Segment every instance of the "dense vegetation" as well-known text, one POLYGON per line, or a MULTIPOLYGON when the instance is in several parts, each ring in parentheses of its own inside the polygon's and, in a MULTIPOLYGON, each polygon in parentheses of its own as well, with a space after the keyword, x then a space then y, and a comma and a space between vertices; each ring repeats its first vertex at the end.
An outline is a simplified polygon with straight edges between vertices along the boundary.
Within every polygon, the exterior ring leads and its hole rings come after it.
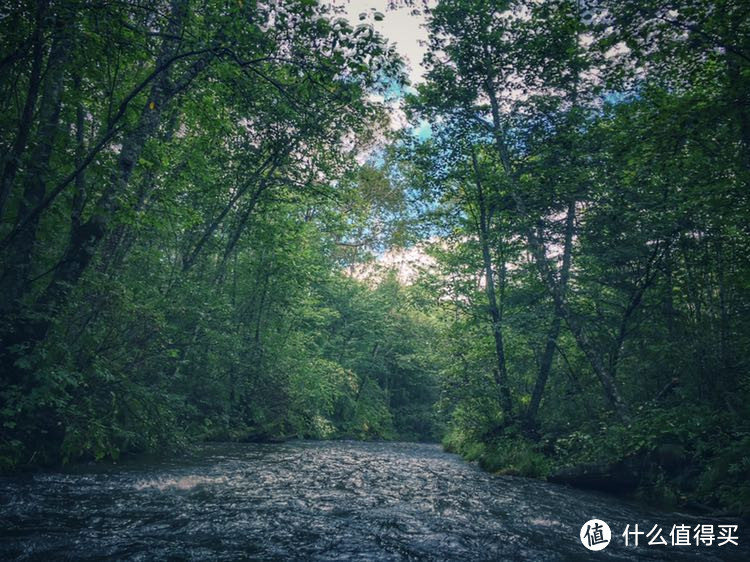
POLYGON ((745 511, 750 502, 749 350, 750 263, 747 248, 750 238, 750 6, 742 2, 645 0, 640 2, 507 2, 444 0, 431 12, 427 81, 410 101, 414 117, 429 120, 434 134, 428 142, 407 144, 403 164, 425 197, 438 201, 430 213, 444 231, 437 251, 442 269, 435 282, 453 312, 448 323, 446 351, 453 359, 443 374, 443 405, 450 419, 445 444, 492 469, 626 489, 641 484, 651 498, 721 503, 745 511), (584 464, 585 470, 561 470, 584 464))
POLYGON ((317 2, 224 3, 175 0, 162 3, 28 2, 6 7, 2 19, 2 289, 2 391, 0 460, 3 467, 82 458, 116 457, 122 452, 180 446, 195 438, 280 438, 290 436, 435 439, 435 381, 424 356, 430 351, 434 323, 416 308, 407 290, 390 281, 375 287, 345 274, 357 256, 395 236, 395 226, 372 223, 379 215, 397 216, 404 203, 375 168, 358 166, 354 158, 386 123, 383 107, 369 97, 402 81, 401 63, 394 50, 368 28, 357 29, 317 2))
POLYGON ((571 467, 595 463, 607 478, 671 501, 693 500, 743 511, 750 503, 750 315, 750 5, 738 1, 598 0, 393 2, 426 11, 430 35, 425 82, 409 90, 399 55, 365 22, 355 27, 324 2, 301 0, 229 2, 98 2, 41 0, 11 3, 0 12, 0 153, 0 361, 0 469, 182 446, 198 439, 358 438, 435 439, 491 470, 555 478, 571 467), (377 269, 367 260, 386 249, 413 245, 432 257, 415 280, 377 269), (389 99, 402 97, 412 125, 431 134, 389 133, 389 99))

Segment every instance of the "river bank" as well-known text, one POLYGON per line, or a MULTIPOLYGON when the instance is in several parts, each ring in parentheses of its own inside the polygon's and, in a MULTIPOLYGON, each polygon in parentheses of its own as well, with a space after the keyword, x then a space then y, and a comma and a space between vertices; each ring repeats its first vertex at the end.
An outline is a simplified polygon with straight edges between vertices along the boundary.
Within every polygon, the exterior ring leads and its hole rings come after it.
POLYGON ((576 431, 537 433, 531 438, 514 425, 480 435, 472 435, 453 430, 443 440, 444 447, 494 474, 533 477, 578 488, 601 491, 647 503, 657 508, 719 515, 748 516, 750 503, 750 434, 745 426, 731 425, 729 416, 713 415, 694 409, 654 409, 640 412, 638 416, 625 423, 614 422, 596 427, 583 427, 576 431))

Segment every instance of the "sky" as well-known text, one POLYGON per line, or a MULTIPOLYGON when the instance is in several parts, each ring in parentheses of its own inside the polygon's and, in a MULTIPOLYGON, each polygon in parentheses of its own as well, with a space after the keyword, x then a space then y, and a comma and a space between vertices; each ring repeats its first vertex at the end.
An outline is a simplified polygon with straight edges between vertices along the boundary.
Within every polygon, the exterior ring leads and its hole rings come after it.
MULTIPOLYGON (((370 25, 391 43, 396 45, 397 52, 404 58, 407 65, 409 80, 412 86, 424 81, 423 70, 421 63, 427 49, 426 44, 428 37, 428 33, 425 27, 425 17, 423 13, 415 15, 411 7, 404 7, 393 9, 387 9, 388 0, 331 0, 334 4, 344 7, 347 17, 354 26, 365 23, 370 25), (381 21, 377 21, 372 15, 377 12, 384 16, 381 21), (366 14, 366 19, 360 19, 360 14, 366 14)), ((393 106, 392 123, 392 128, 399 129, 407 125, 400 103, 396 102, 393 106)), ((413 129, 413 133, 422 140, 431 136, 432 132, 429 124, 425 121, 418 124, 413 129)))
MULTIPOLYGON (((330 0, 334 4, 345 7, 345 15, 352 25, 369 24, 391 43, 396 45, 396 51, 406 60, 409 82, 414 86, 424 81, 424 74, 421 62, 427 50, 426 43, 428 38, 424 14, 414 15, 411 8, 385 9, 389 0, 330 0), (376 11, 384 16, 381 21, 376 21, 373 16, 376 11), (364 20, 359 19, 362 13, 368 14, 364 20)), ((425 253, 423 244, 408 249, 400 248, 390 248, 385 251, 380 250, 376 252, 379 266, 388 269, 395 269, 401 282, 408 284, 413 282, 422 268, 429 268, 435 261, 425 253)), ((391 107, 391 126, 394 130, 409 126, 413 134, 422 140, 432 136, 432 131, 428 122, 422 121, 411 127, 407 123, 402 106, 402 100, 395 99, 388 102, 391 107)), ((376 279, 382 273, 378 266, 368 263, 348 272, 359 279, 370 278, 376 279)), ((373 158, 372 153, 362 154, 363 161, 373 158)))
POLYGON ((387 0, 335 0, 334 4, 345 7, 347 17, 355 26, 364 23, 370 24, 391 43, 396 44, 398 53, 406 60, 409 67, 409 78, 412 84, 420 83, 423 79, 423 72, 420 64, 427 47, 419 43, 426 42, 428 35, 423 25, 425 21, 424 15, 412 15, 412 8, 405 7, 392 10, 386 10, 387 0), (371 16, 375 12, 379 12, 384 15, 383 21, 377 21, 371 16), (366 20, 361 21, 358 16, 363 13, 369 14, 366 20))

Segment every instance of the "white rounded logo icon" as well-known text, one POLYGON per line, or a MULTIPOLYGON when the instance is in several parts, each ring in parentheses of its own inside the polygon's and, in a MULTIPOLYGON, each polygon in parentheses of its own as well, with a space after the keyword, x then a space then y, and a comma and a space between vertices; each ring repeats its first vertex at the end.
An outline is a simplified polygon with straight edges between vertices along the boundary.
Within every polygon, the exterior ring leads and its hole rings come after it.
POLYGON ((598 551, 603 549, 611 542, 611 531, 607 523, 598 519, 592 519, 583 525, 580 532, 580 539, 583 545, 588 549, 594 551, 598 551))

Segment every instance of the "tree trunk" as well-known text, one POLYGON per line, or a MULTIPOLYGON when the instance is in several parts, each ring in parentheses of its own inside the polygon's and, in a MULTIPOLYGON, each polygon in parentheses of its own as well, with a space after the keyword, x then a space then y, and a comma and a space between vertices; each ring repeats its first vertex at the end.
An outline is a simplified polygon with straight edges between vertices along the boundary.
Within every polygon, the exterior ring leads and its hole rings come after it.
POLYGON ((43 0, 38 3, 35 29, 32 36, 32 63, 29 75, 28 89, 15 140, 11 149, 4 160, 4 164, 0 178, 0 221, 2 221, 6 204, 10 195, 20 163, 21 157, 26 148, 33 121, 34 111, 39 89, 42 66, 44 44, 43 31, 47 1, 43 0))
MULTIPOLYGON (((76 107, 76 143, 75 160, 76 168, 80 168, 85 154, 85 135, 84 131, 85 123, 85 113, 83 104, 81 100, 82 93, 81 76, 77 73, 74 77, 74 83, 78 99, 76 107)), ((73 232, 80 226, 86 200, 86 190, 85 171, 81 170, 76 176, 74 186, 75 191, 71 211, 71 232, 73 232)))
MULTIPOLYGON (((168 67, 154 83, 142 112, 137 126, 123 141, 116 169, 114 170, 109 184, 98 200, 92 216, 85 222, 79 225, 71 234, 71 241, 65 253, 62 264, 56 271, 54 278, 38 302, 48 308, 53 308, 62 303, 69 287, 75 284, 88 266, 96 252, 99 244, 108 231, 110 222, 118 205, 117 198, 126 193, 135 166, 146 143, 156 132, 160 124, 163 111, 172 94, 169 81, 170 72, 168 67)), ((156 62, 156 68, 163 66, 164 62, 172 57, 179 47, 179 40, 171 37, 179 37, 187 6, 187 0, 173 0, 171 7, 171 14, 165 35, 170 39, 165 39, 156 62)))
POLYGON ((493 135, 503 168, 512 186, 511 193, 517 212, 527 223, 525 227, 527 241, 542 278, 553 298, 562 318, 573 334, 577 344, 586 356, 602 386, 607 402, 621 420, 629 417, 628 407, 622 399, 613 376, 607 369, 601 357, 588 337, 578 319, 571 313, 549 266, 544 245, 528 222, 530 217, 519 188, 515 171, 512 166, 509 151, 506 145, 505 135, 498 102, 490 80, 485 85, 485 92, 490 100, 493 124, 493 135))
MULTIPOLYGON (((47 65, 47 75, 40 103, 39 116, 39 126, 36 145, 29 158, 29 169, 25 177, 23 193, 17 217, 18 223, 44 199, 51 158, 58 130, 64 83, 65 61, 69 54, 69 32, 65 28, 73 23, 58 15, 54 27, 54 37, 47 65)), ((29 289, 28 281, 32 263, 39 221, 38 216, 25 227, 9 250, 0 286, 4 295, 2 310, 6 313, 18 309, 20 300, 29 289)))
MULTIPOLYGON (((117 197, 126 193, 133 169, 146 142, 158 128, 163 109, 175 90, 170 90, 169 67, 166 66, 160 77, 154 82, 136 128, 124 138, 116 169, 112 173, 111 182, 100 197, 91 218, 72 229, 68 245, 61 263, 56 269, 52 280, 36 301, 33 312, 28 319, 17 322, 15 331, 11 334, 4 334, 3 343, 6 347, 21 345, 30 349, 44 339, 51 325, 54 314, 64 302, 71 288, 76 284, 96 253, 99 243, 105 235, 117 206, 117 197)), ((156 62, 157 69, 164 66, 164 61, 169 60, 179 47, 179 36, 187 8, 187 0, 173 0, 171 14, 160 53, 156 62)), ((26 230, 36 230, 28 225, 19 238, 27 238, 26 230)), ((14 361, 14 357, 6 357, 11 365, 14 361)))
MULTIPOLYGON (((545 348, 540 365, 539 371, 531 397, 529 406, 526 413, 526 420, 529 425, 534 425, 538 411, 551 368, 557 346, 557 341, 562 321, 562 316, 559 306, 555 304, 552 322, 547 333, 545 348)), ((574 229, 576 204, 575 200, 571 200, 568 207, 566 218, 564 241, 563 258, 559 277, 560 291, 565 294, 567 286, 572 258, 572 241, 574 229)))
POLYGON ((475 174, 475 181, 477 190, 480 215, 479 220, 479 234, 485 273, 485 291, 487 296, 495 346, 497 366, 493 372, 498 394, 498 400, 507 420, 513 417, 511 394, 509 386, 502 329, 502 312, 498 305, 494 280, 493 267, 488 238, 489 234, 489 215, 487 207, 487 203, 482 185, 476 154, 472 150, 472 162, 475 174))

